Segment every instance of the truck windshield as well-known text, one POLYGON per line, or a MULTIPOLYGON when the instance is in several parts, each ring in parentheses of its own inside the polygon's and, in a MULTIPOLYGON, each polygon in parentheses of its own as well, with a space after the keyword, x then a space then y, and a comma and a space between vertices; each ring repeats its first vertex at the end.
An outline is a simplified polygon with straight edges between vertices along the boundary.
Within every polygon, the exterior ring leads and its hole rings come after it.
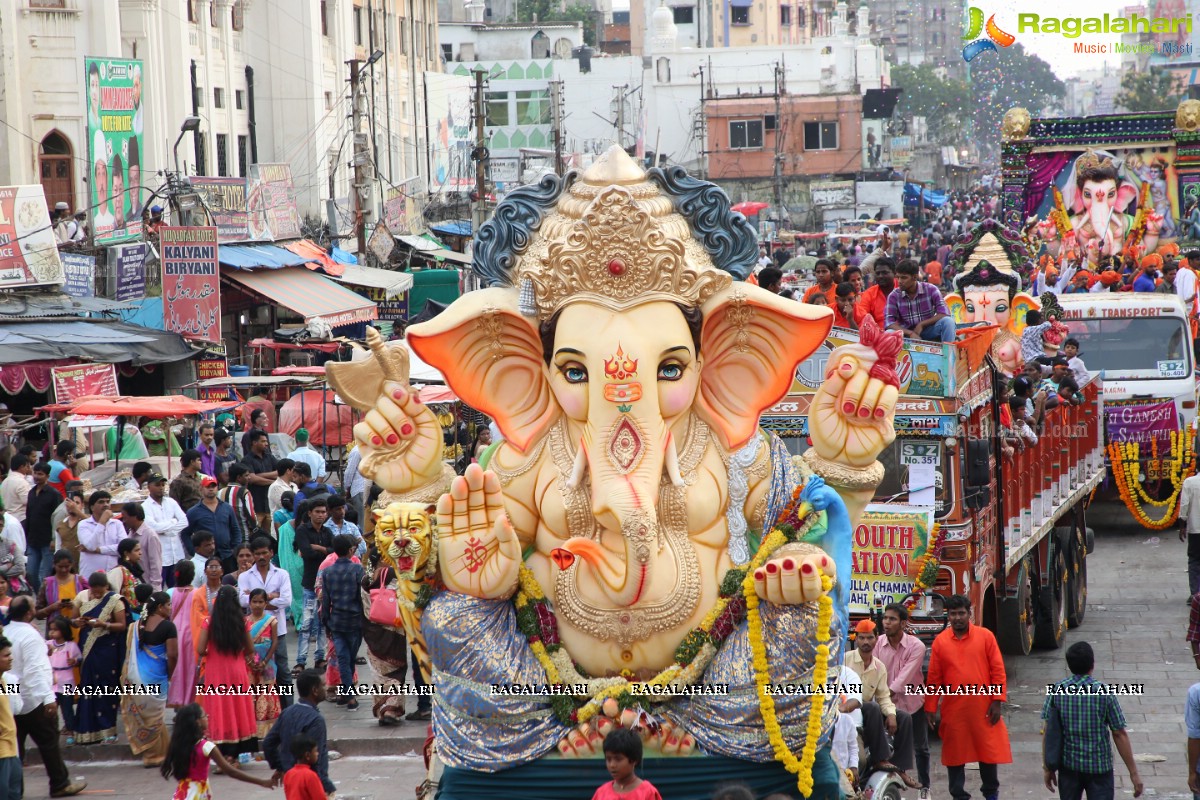
POLYGON ((1159 361, 1183 361, 1187 377, 1192 375, 1192 366, 1190 332, 1184 320, 1176 317, 1159 317, 1154 318, 1070 320, 1066 322, 1071 337, 1079 341, 1081 358, 1093 375, 1104 369, 1110 377, 1130 373, 1147 373, 1138 377, 1159 377, 1159 361))

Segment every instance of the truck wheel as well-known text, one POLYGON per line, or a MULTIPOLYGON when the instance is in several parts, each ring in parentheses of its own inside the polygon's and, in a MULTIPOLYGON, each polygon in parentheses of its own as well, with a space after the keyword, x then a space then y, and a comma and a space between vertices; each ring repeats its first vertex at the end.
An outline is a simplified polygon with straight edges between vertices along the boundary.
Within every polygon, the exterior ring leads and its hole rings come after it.
POLYGON ((1072 544, 1069 568, 1068 599, 1068 607, 1067 620, 1069 628, 1076 628, 1083 624, 1086 609, 1087 595, 1087 577, 1086 546, 1078 535, 1072 544))
POLYGON ((996 635, 1001 651, 1006 654, 1015 655, 1028 655, 1032 649, 1034 630, 1033 587, 1031 580, 1032 573, 1028 558, 1022 560, 1018 566, 1017 591, 1015 596, 1003 599, 999 604, 996 635))
POLYGON ((1051 543, 1050 566, 1046 585, 1039 587, 1034 644, 1041 648, 1056 649, 1061 646, 1067 627, 1067 609, 1069 601, 1067 593, 1068 575, 1066 560, 1061 547, 1055 543, 1051 543))

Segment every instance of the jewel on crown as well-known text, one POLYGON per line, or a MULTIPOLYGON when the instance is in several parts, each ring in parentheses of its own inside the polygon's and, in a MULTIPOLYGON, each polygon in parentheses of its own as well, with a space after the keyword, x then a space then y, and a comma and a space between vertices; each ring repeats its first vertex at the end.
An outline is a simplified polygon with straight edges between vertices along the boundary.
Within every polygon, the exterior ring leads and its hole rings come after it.
POLYGON ((1108 157, 1100 158, 1093 149, 1089 149, 1077 159, 1075 163, 1077 172, 1102 168, 1110 168, 1114 167, 1112 159, 1108 157))

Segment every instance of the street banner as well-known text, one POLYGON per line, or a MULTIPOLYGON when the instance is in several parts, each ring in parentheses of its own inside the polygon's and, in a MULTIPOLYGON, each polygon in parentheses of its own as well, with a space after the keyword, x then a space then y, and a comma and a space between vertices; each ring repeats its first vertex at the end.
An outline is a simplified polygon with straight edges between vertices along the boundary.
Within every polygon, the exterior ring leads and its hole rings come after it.
POLYGON ((145 296, 146 288, 145 264, 149 251, 149 246, 145 243, 138 243, 109 247, 109 269, 116 277, 114 299, 118 301, 138 300, 145 296))
POLYGON ((852 577, 850 595, 850 614, 865 614, 890 603, 900 602, 903 597, 914 590, 918 560, 928 548, 934 521, 934 506, 892 504, 869 504, 853 534, 852 577))
POLYGON ((853 207, 855 202, 853 181, 825 181, 812 183, 810 188, 812 205, 820 207, 853 207))
POLYGON ((51 368, 53 395, 56 403, 65 404, 86 396, 119 396, 115 365, 111 364, 83 364, 51 368))
POLYGON ((379 262, 386 264, 392 252, 395 248, 395 240, 384 221, 379 221, 368 241, 368 249, 379 262))
POLYGON ((63 290, 68 296, 83 298, 94 297, 94 292, 96 257, 74 253, 61 253, 60 258, 63 264, 65 280, 63 290))
POLYGON ((141 202, 143 136, 144 130, 142 62, 137 60, 96 58, 84 58, 87 103, 88 201, 95 245, 104 245, 125 241, 142 235, 141 202))
POLYGON ((160 233, 164 314, 164 328, 187 338, 213 342, 221 341, 220 288, 217 231, 216 227, 162 227, 160 233))
POLYGON ((389 231, 396 235, 410 233, 408 226, 408 212, 407 205, 408 199, 402 188, 396 187, 389 187, 385 192, 383 210, 383 221, 389 231))
MULTIPOLYGON (((475 187, 475 168, 470 156, 474 147, 471 108, 473 91, 471 78, 464 75, 450 75, 438 72, 424 72, 426 109, 431 166, 430 193, 455 193, 472 191, 475 187)), ((549 99, 541 99, 530 104, 545 103, 548 109, 549 99)))
MULTIPOLYGON (((1153 440, 1157 441, 1159 453, 1169 453, 1171 433, 1182 429, 1174 401, 1170 400, 1154 403, 1134 403, 1126 404, 1119 401, 1111 402, 1106 400, 1104 406, 1106 435, 1110 443, 1137 443, 1144 448, 1149 448, 1153 440)), ((1147 449, 1143 455, 1148 457, 1149 453, 1147 449)))
POLYGON ((248 241, 249 237, 248 184, 246 178, 222 177, 191 177, 191 183, 193 188, 202 199, 205 207, 218 231, 218 241, 223 244, 248 241))
POLYGON ((249 218, 249 239, 255 241, 271 240, 275 241, 302 238, 302 224, 297 208, 291 169, 289 164, 256 164, 251 167, 248 202, 249 218))
POLYGON ((50 224, 49 214, 42 185, 0 187, 0 289, 46 284, 62 284, 65 279, 54 232, 50 224))
POLYGON ((222 357, 196 359, 198 380, 228 377, 228 373, 227 358, 222 357))

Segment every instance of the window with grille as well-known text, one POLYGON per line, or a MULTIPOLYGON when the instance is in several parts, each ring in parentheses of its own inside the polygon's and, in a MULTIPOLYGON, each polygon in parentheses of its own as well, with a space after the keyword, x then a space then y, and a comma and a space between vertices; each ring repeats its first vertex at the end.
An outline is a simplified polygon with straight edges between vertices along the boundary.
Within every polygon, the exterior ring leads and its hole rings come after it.
POLYGON ((246 177, 248 173, 249 147, 248 136, 239 135, 237 139, 239 173, 239 177, 246 177))
POLYGON ((66 0, 29 0, 29 7, 32 9, 67 9, 66 0))
POLYGON ((729 122, 730 149, 752 149, 763 148, 763 120, 757 119, 755 120, 738 120, 729 122))
POLYGON ((224 177, 229 176, 228 163, 228 136, 224 134, 216 134, 216 141, 218 176, 224 177))
POLYGON ((239 32, 244 31, 245 6, 243 0, 238 0, 233 6, 231 15, 232 30, 239 32))
POLYGON ((235 90, 235 107, 238 111, 244 109, 245 96, 245 92, 242 90, 235 90))
POLYGON ((736 25, 749 25, 750 21, 749 12, 750 10, 748 6, 737 6, 731 8, 731 24, 736 25))
POLYGON ((196 0, 185 0, 188 21, 194 23, 198 21, 197 9, 196 4, 196 0))
POLYGON ((363 45, 363 18, 362 9, 357 6, 354 10, 354 31, 355 43, 358 47, 363 45))
POLYGON ((780 8, 780 24, 787 27, 791 27, 791 7, 783 4, 780 8))
POLYGON ((838 122, 804 122, 804 150, 836 150, 838 146, 838 122))
POLYGON ((329 35, 328 12, 328 5, 327 0, 322 0, 320 4, 321 26, 322 35, 328 37, 329 35))

